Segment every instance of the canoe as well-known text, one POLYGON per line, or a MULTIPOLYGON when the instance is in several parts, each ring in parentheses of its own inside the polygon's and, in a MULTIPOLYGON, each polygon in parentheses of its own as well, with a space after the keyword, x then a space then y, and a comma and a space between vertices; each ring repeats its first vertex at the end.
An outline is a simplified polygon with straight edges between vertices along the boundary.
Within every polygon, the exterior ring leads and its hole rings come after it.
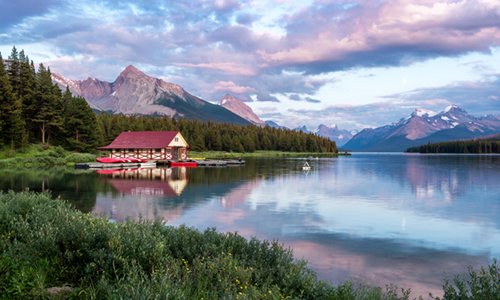
POLYGON ((171 167, 191 167, 195 168, 197 167, 197 163, 192 161, 185 161, 187 162, 179 161, 171 161, 170 164, 171 167))

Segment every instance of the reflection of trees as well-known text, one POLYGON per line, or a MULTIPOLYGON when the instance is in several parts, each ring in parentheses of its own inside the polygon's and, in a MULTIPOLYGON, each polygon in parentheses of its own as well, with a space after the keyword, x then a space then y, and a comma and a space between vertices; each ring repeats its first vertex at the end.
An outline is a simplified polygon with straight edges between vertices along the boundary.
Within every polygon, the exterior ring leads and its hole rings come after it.
POLYGON ((468 188, 472 186, 495 186, 497 181, 498 172, 498 168, 500 161, 500 157, 492 156, 465 156, 431 155, 429 156, 412 156, 406 158, 405 172, 401 175, 411 184, 413 190, 418 198, 426 198, 433 197, 435 193, 440 193, 446 200, 451 201, 467 192, 468 188))
POLYGON ((351 169, 361 177, 373 176, 384 178, 390 177, 392 181, 399 181, 402 185, 409 185, 418 199, 443 199, 451 201, 465 194, 472 185, 476 188, 483 186, 495 186, 500 166, 500 156, 461 155, 361 155, 355 159, 355 166, 351 169))
POLYGON ((47 170, 39 169, 9 170, 2 170, 0 178, 0 189, 5 191, 8 190, 20 191, 28 189, 35 192, 50 191, 53 197, 59 197, 66 200, 76 208, 84 212, 90 212, 95 204, 97 191, 104 187, 100 184, 94 172, 90 171, 75 170, 67 168, 52 168, 47 170))

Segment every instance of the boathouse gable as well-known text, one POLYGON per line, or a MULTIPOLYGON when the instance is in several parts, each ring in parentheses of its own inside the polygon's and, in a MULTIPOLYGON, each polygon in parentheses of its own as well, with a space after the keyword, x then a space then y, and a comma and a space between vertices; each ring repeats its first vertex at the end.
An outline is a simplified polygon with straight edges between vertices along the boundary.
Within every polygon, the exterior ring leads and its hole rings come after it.
POLYGON ((188 147, 185 145, 188 145, 186 141, 180 133, 181 132, 178 132, 169 144, 168 146, 173 147, 188 147))
POLYGON ((108 146, 100 147, 99 150, 106 151, 109 157, 118 158, 124 158, 129 157, 150 160, 184 160, 188 158, 189 145, 178 131, 139 131, 129 132, 123 132, 111 142, 108 146))

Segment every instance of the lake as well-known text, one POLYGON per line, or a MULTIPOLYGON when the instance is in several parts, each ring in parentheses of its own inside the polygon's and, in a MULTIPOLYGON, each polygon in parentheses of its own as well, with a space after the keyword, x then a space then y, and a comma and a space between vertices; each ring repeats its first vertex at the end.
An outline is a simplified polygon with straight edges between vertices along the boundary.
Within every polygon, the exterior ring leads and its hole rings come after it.
POLYGON ((208 168, 164 168, 103 172, 61 169, 17 171, 1 170, 0 190, 51 190, 52 195, 67 199, 78 209, 98 215, 105 215, 114 220, 163 218, 171 225, 185 224, 203 230, 208 227, 215 227, 218 231, 237 232, 246 237, 254 236, 260 239, 275 239, 292 248, 296 257, 306 259, 320 278, 335 284, 349 279, 382 286, 393 283, 413 291, 412 295, 441 294, 443 279, 467 271, 467 266, 485 266, 500 255, 500 156, 391 154, 366 154, 356 153, 349 157, 310 159, 312 169, 307 172, 302 170, 304 160, 280 158, 266 159, 249 159, 244 167, 208 168))

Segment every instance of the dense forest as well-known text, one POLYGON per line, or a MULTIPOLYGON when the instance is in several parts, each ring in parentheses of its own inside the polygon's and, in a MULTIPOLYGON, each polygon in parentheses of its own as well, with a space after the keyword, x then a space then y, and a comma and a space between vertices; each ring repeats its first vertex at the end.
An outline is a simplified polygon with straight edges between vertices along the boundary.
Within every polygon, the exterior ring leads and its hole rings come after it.
POLYGON ((14 46, 10 56, 4 61, 0 53, 0 148, 20 149, 32 143, 59 145, 69 150, 88 152, 94 152, 97 147, 106 145, 123 131, 162 130, 173 130, 180 131, 190 145, 191 149, 196 151, 215 150, 238 152, 252 152, 258 150, 270 150, 304 152, 337 152, 335 142, 315 135, 296 131, 268 127, 246 126, 153 116, 138 115, 134 116, 114 115, 103 113, 97 114, 92 111, 85 99, 73 96, 67 87, 63 93, 52 81, 50 68, 40 64, 37 70, 23 50, 19 52, 14 46))
POLYGON ((24 50, 19 52, 13 47, 11 54, 5 62, 0 53, 0 145, 13 149, 21 149, 27 145, 33 143, 60 145, 66 148, 81 151, 90 151, 98 145, 99 139, 99 133, 95 115, 83 98, 73 96, 67 89, 64 93, 52 82, 50 69, 40 64, 37 71, 34 65, 25 54, 24 50))
POLYGON ((479 154, 490 153, 500 153, 500 135, 496 137, 489 139, 477 139, 471 140, 455 141, 436 143, 428 144, 420 146, 407 149, 407 152, 424 153, 475 153, 479 154))

